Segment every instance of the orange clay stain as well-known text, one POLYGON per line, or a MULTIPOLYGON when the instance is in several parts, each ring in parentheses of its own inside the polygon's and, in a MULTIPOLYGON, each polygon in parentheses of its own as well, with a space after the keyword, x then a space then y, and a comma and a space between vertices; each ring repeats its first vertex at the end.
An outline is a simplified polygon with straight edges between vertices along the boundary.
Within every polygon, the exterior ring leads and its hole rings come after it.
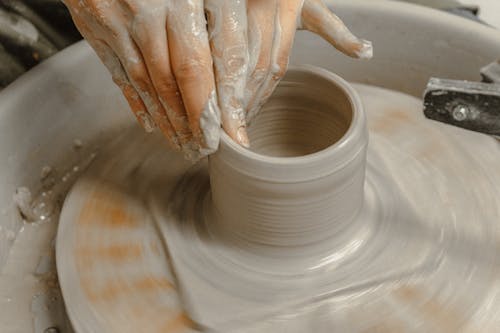
POLYGON ((136 290, 145 291, 166 290, 174 288, 173 284, 166 278, 150 277, 146 277, 146 278, 138 280, 134 283, 134 286, 138 289, 136 290))
POLYGON ((83 206, 78 222, 79 224, 88 225, 97 225, 101 227, 119 228, 124 227, 135 227, 139 226, 139 221, 135 215, 126 210, 128 203, 123 198, 123 194, 117 193, 116 191, 99 189, 95 191, 83 206))
POLYGON ((466 318, 455 309, 447 308, 433 299, 426 300, 423 304, 423 296, 417 288, 410 286, 404 286, 395 291, 395 294, 397 298, 415 307, 424 317, 427 322, 432 323, 438 328, 439 332, 460 332, 466 318))
POLYGON ((82 279, 81 282, 82 287, 88 298, 92 302, 105 302, 112 301, 125 294, 136 293, 156 292, 168 290, 173 290, 174 288, 173 284, 167 279, 163 277, 154 277, 150 276, 131 281, 127 281, 119 279, 112 280, 105 284, 101 288, 96 288, 94 281, 90 278, 82 279))
POLYGON ((159 331, 159 332, 166 333, 174 333, 186 331, 189 329, 195 329, 195 325, 187 315, 184 311, 173 318, 168 320, 164 326, 159 331))
POLYGON ((77 265, 77 269, 80 274, 92 271, 94 267, 95 257, 88 255, 80 255, 77 250, 77 252, 75 256, 77 265))
POLYGON ((173 308, 164 304, 156 304, 148 302, 148 307, 145 307, 143 302, 139 304, 136 302, 131 302, 124 311, 126 316, 132 316, 138 332, 157 332, 159 333, 174 332, 182 333, 187 331, 187 329, 194 329, 195 325, 185 313, 179 311, 177 307, 173 308))
POLYGON ((125 262, 140 259, 143 253, 143 249, 141 244, 122 244, 118 245, 111 245, 107 247, 97 248, 80 247, 76 251, 76 255, 77 261, 81 257, 89 257, 93 260, 104 260, 114 262, 116 263, 121 262, 125 262))
POLYGON ((448 150, 445 145, 442 144, 442 138, 439 137, 431 133, 426 131, 421 133, 424 138, 425 136, 425 142, 429 142, 423 148, 415 152, 415 157, 420 160, 434 161, 438 160, 443 157, 443 152, 449 151, 448 150))
MULTIPOLYGON (((396 318, 388 316, 383 316, 378 318, 379 321, 372 323, 369 327, 367 326, 363 327, 360 331, 360 333, 401 333, 405 332, 405 324, 396 318)), ((366 312, 367 311, 358 307, 353 307, 350 311, 346 313, 345 318, 351 322, 358 323, 363 323, 365 320, 366 312)))
POLYGON ((385 112, 385 116, 381 118, 374 121, 370 124, 370 128, 377 132, 381 133, 385 133, 392 132, 396 130, 402 126, 410 124, 412 121, 411 117, 409 116, 407 112, 397 110, 385 112))

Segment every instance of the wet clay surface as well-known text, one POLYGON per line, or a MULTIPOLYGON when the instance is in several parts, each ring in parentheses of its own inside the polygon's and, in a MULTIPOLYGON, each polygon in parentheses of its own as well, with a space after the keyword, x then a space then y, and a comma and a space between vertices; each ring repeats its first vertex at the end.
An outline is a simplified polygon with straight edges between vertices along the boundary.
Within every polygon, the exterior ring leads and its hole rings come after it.
MULTIPOLYGON (((347 286, 337 292, 299 304, 287 304, 273 313, 237 327, 226 327, 228 331, 249 332, 323 332, 338 331, 361 332, 495 332, 500 325, 500 277, 498 253, 500 249, 500 202, 499 183, 500 147, 497 141, 486 136, 432 122, 424 118, 420 100, 398 93, 368 86, 354 85, 365 105, 370 137, 368 149, 366 188, 368 202, 377 202, 381 216, 397 214, 399 207, 394 207, 394 197, 405 202, 405 209, 413 212, 414 220, 400 220, 397 225, 367 220, 365 225, 366 234, 352 236, 352 240, 362 240, 352 251, 336 252, 343 260, 330 268, 346 274, 338 283, 347 286), (393 257, 402 261, 380 263, 367 261, 364 269, 355 262, 374 258, 388 247, 396 252, 393 257), (386 192, 377 191, 377 176, 391 179, 386 192), (377 266, 393 270, 393 276, 376 273, 377 266)), ((114 154, 102 154, 69 194, 62 213, 57 246, 57 259, 60 281, 68 312, 77 332, 196 332, 196 325, 191 321, 183 291, 173 271, 165 243, 165 230, 158 218, 150 202, 178 205, 178 221, 189 221, 202 212, 209 186, 205 163, 192 167, 179 156, 167 152, 161 137, 146 136, 138 130, 132 129, 107 147, 114 154), (174 188, 182 199, 175 202, 169 199, 174 188), (182 179, 187 186, 178 186, 182 179)), ((193 252, 200 250, 199 243, 193 241, 193 252)))

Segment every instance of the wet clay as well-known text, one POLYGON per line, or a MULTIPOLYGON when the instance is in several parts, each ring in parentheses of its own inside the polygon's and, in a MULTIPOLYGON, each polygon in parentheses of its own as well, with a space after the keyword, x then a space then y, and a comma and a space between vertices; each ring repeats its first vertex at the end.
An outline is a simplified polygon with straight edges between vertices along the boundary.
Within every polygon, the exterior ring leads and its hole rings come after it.
POLYGON ((406 95, 374 87, 354 85, 361 101, 346 83, 328 74, 309 69, 306 74, 291 71, 249 131, 254 151, 245 151, 225 136, 218 154, 195 166, 165 151, 161 138, 145 137, 133 129, 108 147, 115 153, 102 156, 72 190, 65 203, 58 232, 57 259, 60 281, 70 317, 77 332, 194 331, 200 327, 239 332, 313 331, 318 332, 340 331, 361 332, 378 330, 391 331, 493 332, 498 324, 500 280, 496 256, 500 235, 497 225, 500 204, 498 164, 500 160, 498 143, 489 137, 425 120, 421 111, 421 101, 406 95), (300 102, 309 98, 320 104, 300 102), (307 118, 302 113, 318 111, 307 118), (287 118, 278 118, 286 110, 287 118))

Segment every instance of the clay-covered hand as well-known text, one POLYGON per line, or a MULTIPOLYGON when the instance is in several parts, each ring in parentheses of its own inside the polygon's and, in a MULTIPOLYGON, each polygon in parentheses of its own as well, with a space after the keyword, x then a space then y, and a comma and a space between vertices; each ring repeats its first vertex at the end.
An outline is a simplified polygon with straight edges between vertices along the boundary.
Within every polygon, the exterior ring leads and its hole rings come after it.
POLYGON ((205 8, 207 15, 211 49, 214 62, 216 85, 219 105, 221 110, 222 126, 229 136, 241 144, 248 145, 246 130, 246 122, 252 119, 271 94, 279 81, 286 72, 289 54, 297 28, 307 29, 321 36, 342 52, 355 58, 372 58, 372 46, 370 42, 359 39, 352 34, 337 16, 330 11, 321 0, 205 0, 205 8))
POLYGON ((151 131, 157 126, 175 147, 196 158, 214 151, 218 145, 220 133, 220 113, 218 109, 212 59, 206 24, 203 0, 64 0, 71 13, 76 25, 110 71, 115 82, 121 89, 138 120, 147 131, 151 131))
POLYGON ((319 34, 343 52, 354 57, 371 57, 371 44, 355 37, 333 13, 319 0, 101 0, 65 0, 77 26, 110 71, 114 80, 121 88, 139 122, 149 131, 158 126, 172 144, 194 158, 206 155, 216 150, 219 140, 221 122, 224 129, 234 140, 245 146, 249 145, 246 133, 246 121, 252 118, 272 92, 287 68, 288 56, 297 28, 304 28, 319 34), (208 32, 205 15, 208 19, 208 32))
POLYGON ((360 39, 353 35, 340 19, 320 0, 248 0, 248 37, 250 58, 244 100, 244 108, 246 112, 246 120, 250 121, 260 109, 271 94, 279 81, 284 75, 287 68, 289 56, 296 30, 303 29, 316 33, 346 55, 356 58, 370 59, 373 54, 371 42, 360 39))

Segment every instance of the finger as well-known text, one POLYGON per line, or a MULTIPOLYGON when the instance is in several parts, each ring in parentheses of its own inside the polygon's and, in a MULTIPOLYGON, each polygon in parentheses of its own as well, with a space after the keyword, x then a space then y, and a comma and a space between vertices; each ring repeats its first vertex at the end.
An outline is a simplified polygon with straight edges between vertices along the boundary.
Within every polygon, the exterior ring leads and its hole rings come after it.
POLYGON ((137 46, 128 33, 123 32, 120 34, 115 34, 113 41, 112 46, 119 58, 125 70, 130 81, 147 107, 149 113, 163 134, 175 149, 180 150, 179 140, 172 125, 169 120, 165 110, 159 100, 148 72, 143 58, 137 46))
POLYGON ((117 56, 113 52, 111 48, 103 41, 98 39, 93 35, 85 22, 81 20, 79 15, 75 15, 70 10, 74 21, 82 35, 84 36, 111 74, 114 82, 119 86, 128 103, 141 126, 145 129, 146 132, 153 132, 155 125, 148 112, 143 102, 133 86, 131 84, 117 56))
POLYGON ((160 102, 166 112, 167 116, 175 131, 181 145, 184 151, 193 149, 190 144, 193 139, 186 114, 178 87, 171 69, 168 50, 166 26, 166 8, 159 7, 154 12, 142 13, 136 16, 131 27, 131 35, 135 42, 138 46, 145 61, 147 70, 160 102))
POLYGON ((247 122, 251 121, 257 110, 262 92, 262 88, 268 78, 269 71, 272 66, 271 61, 277 21, 277 12, 278 10, 277 1, 263 0, 248 0, 248 40, 249 38, 250 74, 247 81, 245 96, 245 107, 247 111, 246 118, 247 122))
POLYGON ((297 26, 297 19, 302 8, 303 0, 292 0, 290 1, 279 1, 277 9, 277 25, 275 25, 274 37, 271 54, 271 65, 269 69, 267 79, 263 82, 258 99, 253 99, 259 103, 249 104, 249 118, 254 116, 271 95, 274 90, 281 79, 285 74, 288 66, 289 58, 289 54, 291 50, 297 26))
POLYGON ((81 7, 78 11, 83 18, 82 21, 93 25, 91 30, 99 34, 98 39, 102 39, 106 41, 109 46, 118 57, 131 84, 138 94, 156 125, 161 131, 173 148, 179 150, 180 148, 175 132, 169 121, 165 111, 159 101, 146 68, 142 54, 128 32, 124 23, 130 20, 130 17, 125 17, 126 12, 115 6, 116 2, 111 2, 105 6, 101 6, 97 3, 91 3, 89 7, 85 6, 81 7))
POLYGON ((329 9, 321 0, 305 0, 302 11, 301 20, 301 27, 319 35, 340 51, 349 56, 357 58, 368 59, 372 58, 373 54, 372 42, 361 39, 352 34, 342 21, 333 13, 329 9))
POLYGON ((194 0, 190 1, 177 1, 172 3, 173 8, 169 12, 167 19, 167 27, 168 43, 171 60, 172 69, 180 91, 192 133, 195 140, 200 144, 203 154, 214 152, 218 146, 220 135, 220 112, 217 104, 212 59, 209 44, 203 5, 203 0, 194 0))
POLYGON ((243 107, 244 94, 248 69, 247 13, 245 1, 234 1, 206 0, 205 7, 208 18, 208 30, 210 38, 210 43, 214 65, 218 99, 221 112, 222 127, 233 140, 246 147, 249 145, 246 129, 245 113, 243 107))
POLYGON ((155 125, 142 100, 137 92, 130 82, 117 56, 112 52, 111 48, 103 43, 99 47, 98 43, 92 43, 96 45, 93 46, 100 58, 111 73, 113 80, 121 90, 138 121, 147 132, 153 132, 155 125))

